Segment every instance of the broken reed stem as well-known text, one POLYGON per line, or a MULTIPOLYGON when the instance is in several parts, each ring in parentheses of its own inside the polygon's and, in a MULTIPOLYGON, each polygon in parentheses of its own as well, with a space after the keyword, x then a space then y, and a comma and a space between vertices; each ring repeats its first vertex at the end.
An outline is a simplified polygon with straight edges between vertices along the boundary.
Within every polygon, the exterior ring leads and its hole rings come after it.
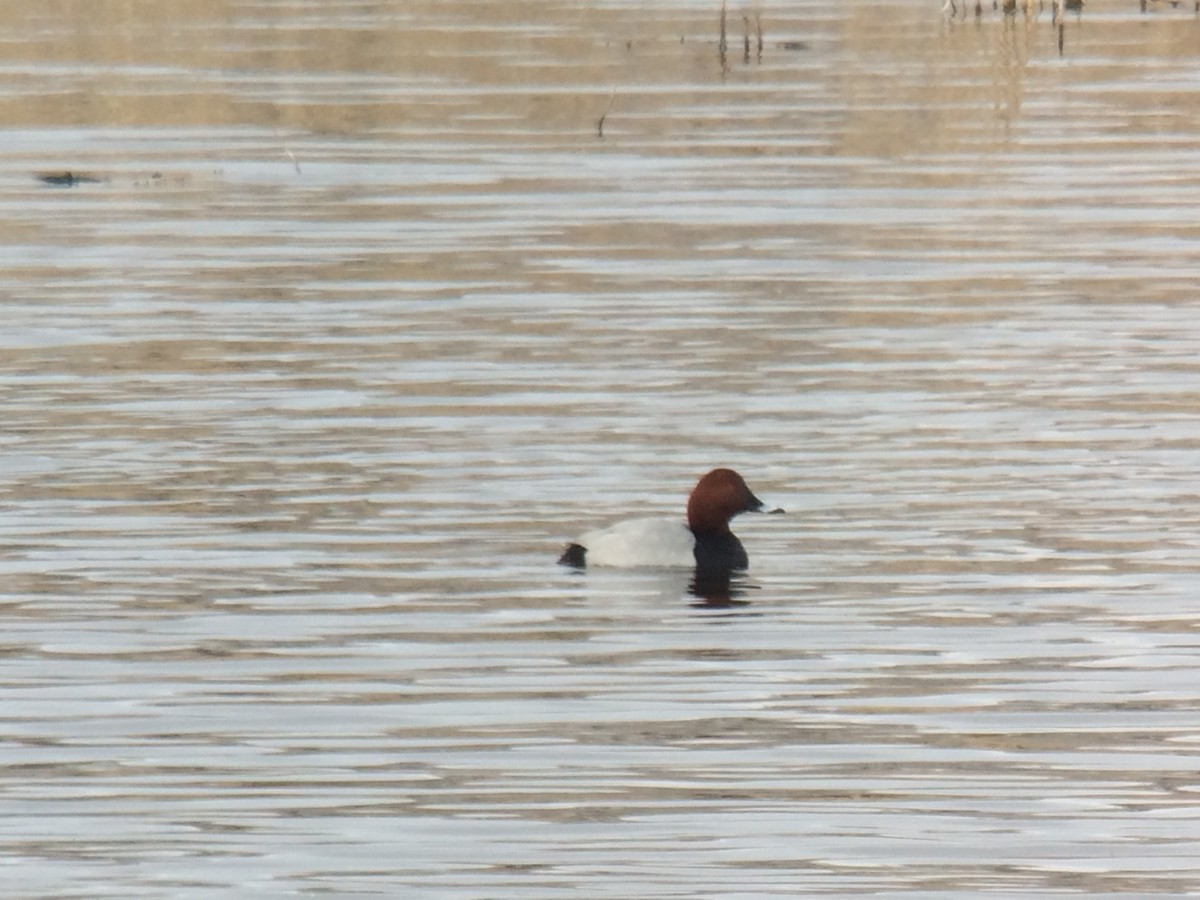
POLYGON ((605 121, 615 102, 616 94, 616 88, 614 87, 605 110, 599 118, 597 125, 597 134, 598 138, 603 139, 604 135, 603 131, 605 121))
POLYGON ((719 34, 718 50, 720 63, 723 71, 727 69, 727 51, 728 47, 727 38, 727 0, 722 0, 720 13, 719 34))
MULTIPOLYGON (((722 0, 720 11, 719 28, 718 53, 722 71, 726 74, 730 68, 728 60, 728 15, 727 0, 722 0)), ((753 9, 753 30, 757 61, 761 63, 764 49, 764 40, 761 9, 753 9)), ((743 29, 743 63, 749 64, 751 59, 751 13, 742 13, 743 29)))

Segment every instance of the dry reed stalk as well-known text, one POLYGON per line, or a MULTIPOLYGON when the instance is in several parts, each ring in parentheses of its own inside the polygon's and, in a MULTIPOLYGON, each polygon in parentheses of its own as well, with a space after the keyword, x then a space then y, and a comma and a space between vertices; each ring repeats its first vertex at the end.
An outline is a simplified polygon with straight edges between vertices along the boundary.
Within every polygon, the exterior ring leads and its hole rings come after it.
POLYGON ((616 94, 616 88, 614 87, 605 110, 599 118, 597 125, 597 137, 602 140, 604 136, 603 128, 608 114, 611 110, 615 102, 616 94))
POLYGON ((727 51, 728 47, 727 38, 727 0, 722 0, 720 14, 719 35, 718 50, 722 71, 727 71, 727 51))

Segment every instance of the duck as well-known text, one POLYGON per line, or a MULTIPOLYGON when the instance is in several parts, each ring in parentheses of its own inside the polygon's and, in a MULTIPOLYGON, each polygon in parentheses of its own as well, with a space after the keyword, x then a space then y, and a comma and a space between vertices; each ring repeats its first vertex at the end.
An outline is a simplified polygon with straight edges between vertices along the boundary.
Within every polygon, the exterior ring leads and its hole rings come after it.
MULTIPOLYGON (((592 566, 630 568, 692 568, 707 572, 728 572, 748 569, 749 557, 741 542, 730 530, 729 521, 740 513, 765 511, 765 504, 753 493, 739 473, 729 468, 716 468, 701 477, 689 495, 686 522, 659 518, 641 518, 626 520, 608 527, 588 532, 566 546, 558 563, 580 569, 592 566)), ((781 508, 770 511, 782 513, 781 508)))

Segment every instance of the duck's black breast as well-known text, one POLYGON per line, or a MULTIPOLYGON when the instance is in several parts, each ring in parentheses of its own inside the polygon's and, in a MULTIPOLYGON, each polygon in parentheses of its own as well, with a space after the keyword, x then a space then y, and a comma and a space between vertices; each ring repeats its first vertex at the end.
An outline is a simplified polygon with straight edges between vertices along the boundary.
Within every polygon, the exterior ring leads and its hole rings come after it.
POLYGON ((704 570, 731 570, 746 569, 748 565, 748 555, 740 541, 736 536, 729 532, 718 534, 698 531, 694 533, 696 541, 694 551, 697 568, 704 570))

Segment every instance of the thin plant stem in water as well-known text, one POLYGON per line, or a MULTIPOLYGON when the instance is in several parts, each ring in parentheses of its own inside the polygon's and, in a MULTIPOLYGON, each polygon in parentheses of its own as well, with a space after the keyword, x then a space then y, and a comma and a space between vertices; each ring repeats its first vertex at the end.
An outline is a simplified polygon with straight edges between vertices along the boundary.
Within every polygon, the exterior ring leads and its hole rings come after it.
POLYGON ((607 116, 611 110, 615 102, 616 94, 616 88, 614 87, 605 110, 599 118, 597 125, 597 137, 603 140, 604 134, 604 126, 607 116))
POLYGON ((727 54, 728 47, 727 36, 727 0, 722 0, 720 13, 718 51, 720 65, 723 73, 728 71, 727 54))

